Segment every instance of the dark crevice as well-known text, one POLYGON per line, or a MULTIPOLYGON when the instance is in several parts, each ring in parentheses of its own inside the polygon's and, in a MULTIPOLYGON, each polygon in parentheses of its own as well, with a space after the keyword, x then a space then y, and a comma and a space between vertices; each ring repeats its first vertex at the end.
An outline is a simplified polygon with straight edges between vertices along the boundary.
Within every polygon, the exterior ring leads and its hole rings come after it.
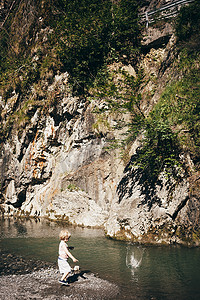
POLYGON ((66 112, 62 115, 61 115, 57 112, 57 108, 55 106, 52 112, 51 111, 49 115, 54 119, 55 125, 55 126, 59 126, 59 125, 62 121, 67 120, 69 122, 73 117, 74 119, 74 115, 73 115, 68 112, 66 112))
MULTIPOLYGON (((39 184, 41 184, 45 182, 51 178, 52 174, 52 172, 49 172, 49 176, 45 178, 32 178, 31 182, 29 183, 33 186, 39 184)), ((42 175, 44 174, 43 172, 42 175)))
POLYGON ((25 201, 26 199, 26 190, 27 189, 23 190, 19 193, 17 197, 17 201, 14 203, 9 202, 11 201, 7 201, 6 204, 11 205, 15 208, 20 208, 25 201))
MULTIPOLYGON (((50 140, 49 138, 49 144, 52 148, 54 146, 58 147, 62 145, 63 144, 56 139, 58 138, 55 138, 50 140)), ((48 148, 46 151, 50 153, 51 153, 51 152, 48 148)))
POLYGON ((20 153, 18 157, 19 162, 21 162, 23 158, 24 154, 24 147, 21 147, 21 149, 20 153))
POLYGON ((142 45, 142 48, 141 49, 143 54, 145 54, 149 53, 152 48, 157 49, 166 47, 166 46, 168 43, 171 37, 171 35, 167 35, 169 36, 163 36, 153 41, 146 45, 142 45))
POLYGON ((13 107, 12 111, 14 112, 18 109, 17 108, 19 105, 21 99, 20 94, 17 96, 17 99, 13 107))
POLYGON ((177 216, 180 211, 186 204, 189 199, 189 196, 187 196, 178 206, 177 208, 171 217, 173 221, 174 220, 175 220, 177 216))
POLYGON ((25 202, 26 198, 26 190, 22 190, 18 195, 18 200, 15 206, 13 207, 17 208, 21 207, 24 202, 25 202))
POLYGON ((174 60, 175 55, 174 50, 172 47, 171 49, 168 53, 167 57, 161 64, 161 66, 159 70, 159 77, 161 77, 164 73, 170 66, 174 60))
POLYGON ((109 178, 110 174, 108 174, 105 178, 104 176, 104 180, 107 180, 109 178))
POLYGON ((24 140, 24 144, 23 142, 20 153, 18 157, 19 162, 21 162, 25 153, 25 150, 23 149, 27 149, 29 145, 35 138, 37 131, 38 129, 36 124, 34 127, 29 129, 27 132, 26 136, 24 140))
POLYGON ((104 133, 98 133, 98 137, 96 134, 89 134, 88 136, 82 137, 84 138, 74 140, 75 145, 74 143, 73 148, 75 148, 78 146, 75 144, 80 144, 84 143, 84 141, 96 140, 97 138, 100 139, 106 137, 102 134, 104 133))

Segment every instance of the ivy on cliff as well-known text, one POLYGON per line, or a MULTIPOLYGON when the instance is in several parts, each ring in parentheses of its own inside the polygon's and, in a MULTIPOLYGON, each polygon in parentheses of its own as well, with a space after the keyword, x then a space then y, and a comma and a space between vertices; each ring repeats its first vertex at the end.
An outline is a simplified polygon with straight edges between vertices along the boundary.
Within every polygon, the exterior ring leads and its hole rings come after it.
MULTIPOLYGON (((139 171, 149 190, 149 192, 155 189, 155 185, 158 181, 160 174, 164 171, 168 178, 172 175, 176 180, 181 179, 179 170, 184 170, 186 174, 192 172, 191 167, 188 167, 185 153, 188 153, 194 163, 194 169, 199 170, 200 152, 200 116, 200 108, 199 104, 200 92, 199 56, 198 52, 192 53, 186 49, 182 49, 179 53, 178 61, 175 56, 176 71, 181 77, 167 85, 158 102, 147 116, 142 111, 142 97, 140 93, 141 86, 145 85, 142 69, 135 77, 130 75, 123 71, 123 66, 118 63, 115 69, 110 70, 105 67, 104 71, 99 77, 94 86, 97 92, 94 97, 99 97, 107 101, 107 109, 122 112, 128 109, 132 117, 131 121, 128 125, 128 129, 126 141, 121 145, 124 149, 138 137, 141 136, 141 145, 137 150, 136 154, 132 157, 128 167, 134 167, 139 171)), ((125 150, 122 157, 125 157, 125 150)))
POLYGON ((200 21, 200 4, 199 0, 196 0, 188 6, 186 6, 182 7, 176 22, 176 35, 178 39, 179 44, 191 51, 195 50, 199 51, 200 45, 199 35, 200 21))
POLYGON ((141 114, 133 115, 132 121, 130 125, 130 134, 135 137, 139 131, 143 133, 142 144, 132 159, 132 164, 138 167, 146 174, 145 178, 149 182, 150 186, 157 181, 161 172, 166 171, 164 172, 178 180, 179 174, 179 169, 184 169, 189 174, 192 170, 188 166, 184 155, 188 152, 194 163, 194 168, 199 171, 200 151, 200 106, 199 102, 200 94, 200 73, 198 67, 199 61, 198 57, 192 58, 185 50, 179 55, 181 56, 179 70, 180 74, 188 65, 187 71, 183 78, 168 85, 164 91, 160 99, 148 116, 144 117, 141 114))
MULTIPOLYGON (((140 27, 138 23, 138 7, 145 1, 127 0, 114 1, 106 0, 82 0, 78 1, 70 0, 43 1, 35 0, 30 3, 27 1, 18 1, 14 2, 0 31, 0 68, 1 74, 0 78, 1 88, 1 93, 5 102, 15 92, 20 95, 20 101, 22 104, 15 108, 18 113, 13 112, 17 119, 19 115, 23 118, 26 109, 22 112, 22 108, 29 98, 27 96, 32 86, 36 87, 37 93, 35 97, 35 104, 42 105, 49 100, 42 85, 43 80, 51 80, 58 70, 69 72, 69 81, 73 89, 74 94, 88 94, 88 90, 93 84, 97 74, 107 62, 120 61, 127 63, 134 63, 138 53, 140 45, 140 27)), ((2 136, 7 137, 14 124, 9 117, 1 129, 3 133, 2 136)))
POLYGON ((57 1, 58 6, 62 7, 63 14, 58 23, 57 22, 56 34, 58 42, 58 54, 63 64, 63 69, 69 73, 71 82, 76 92, 81 93, 86 92, 91 85, 95 78, 97 73, 108 58, 112 61, 114 59, 124 60, 130 62, 136 60, 140 43, 140 31, 138 21, 138 7, 141 1, 129 0, 114 1, 106 0, 96 1, 98 0, 65 1, 57 1))
POLYGON ((194 1, 191 5, 182 8, 176 22, 176 34, 178 38, 179 56, 177 63, 177 71, 182 77, 166 87, 160 99, 148 116, 145 117, 140 111, 133 110, 131 103, 138 103, 138 107, 140 107, 139 95, 135 89, 132 89, 133 95, 136 91, 135 101, 130 98, 128 107, 132 115, 132 121, 129 128, 129 140, 135 138, 139 133, 143 132, 142 144, 132 159, 132 164, 140 168, 146 175, 146 180, 149 182, 150 186, 157 181, 160 173, 165 170, 166 173, 172 175, 177 178, 179 167, 184 168, 186 172, 191 172, 191 169, 185 164, 184 153, 188 153, 192 159, 195 169, 199 171, 200 151, 200 106, 199 102, 200 96, 200 82, 199 59, 199 24, 200 16, 199 1, 194 1))
MULTIPOLYGON (((6 73, 12 64, 16 71, 5 94, 5 98, 9 97, 14 89, 24 94, 32 84, 43 78, 44 73, 50 70, 56 73, 58 69, 68 72, 74 93, 86 94, 92 90, 94 96, 107 98, 110 107, 119 110, 129 109, 132 116, 132 121, 129 125, 129 135, 127 142, 136 138, 138 134, 142 132, 144 136, 142 146, 135 157, 135 163, 148 174, 154 182, 158 177, 160 172, 180 163, 179 155, 185 146, 191 154, 196 163, 199 158, 199 109, 198 98, 199 78, 198 70, 194 68, 181 80, 167 87, 159 102, 149 116, 144 116, 141 107, 142 98, 139 91, 143 81, 142 71, 138 73, 136 78, 121 72, 122 81, 117 87, 113 79, 116 74, 112 75, 105 66, 111 63, 135 64, 140 48, 140 27, 138 23, 138 8, 145 1, 127 0, 114 1, 106 0, 75 0, 37 1, 39 9, 35 13, 35 18, 43 17, 43 27, 51 26, 54 30, 48 37, 48 42, 39 49, 36 54, 38 58, 37 64, 30 59, 31 45, 36 30, 31 27, 28 33, 31 41, 28 50, 24 42, 20 43, 21 48, 19 55, 23 54, 23 59, 12 54, 10 47, 10 34, 9 23, 6 24, 5 30, 1 30, 0 47, 2 81, 8 77, 6 73), (16 69, 22 61, 25 62, 23 68, 16 69)), ((187 9, 183 8, 177 21, 176 30, 180 42, 184 40, 188 42, 192 40, 197 44, 199 17, 199 1, 194 1, 187 9)), ((186 67, 190 70, 193 61, 191 55, 187 53, 184 59, 180 59, 180 65, 186 63, 180 70, 181 74, 186 67)), ((34 21, 35 26, 39 28, 39 22, 34 21)), ((43 98, 38 96, 37 100, 43 98)), ((12 13, 8 20, 12 17, 12 13)))
POLYGON ((61 60, 62 66, 61 71, 67 71, 75 93, 81 94, 86 93, 93 82, 97 73, 101 68, 108 58, 112 61, 117 59, 129 63, 134 63, 137 59, 139 53, 140 43, 140 28, 138 20, 138 8, 146 1, 126 0, 113 1, 109 0, 69 0, 43 1, 35 0, 30 6, 25 2, 18 1, 14 4, 0 33, 0 69, 2 73, 18 68, 30 57, 35 42, 41 45, 42 55, 38 63, 42 65, 45 58, 53 50, 57 57, 59 68, 61 60), (49 27, 53 29, 53 33, 49 34, 48 40, 44 45, 38 38, 40 30, 49 27), (24 18, 24 14, 31 15, 31 21, 24 18), (20 27, 22 23, 27 30, 20 27), (16 30, 16 38, 14 31, 14 26, 16 30))

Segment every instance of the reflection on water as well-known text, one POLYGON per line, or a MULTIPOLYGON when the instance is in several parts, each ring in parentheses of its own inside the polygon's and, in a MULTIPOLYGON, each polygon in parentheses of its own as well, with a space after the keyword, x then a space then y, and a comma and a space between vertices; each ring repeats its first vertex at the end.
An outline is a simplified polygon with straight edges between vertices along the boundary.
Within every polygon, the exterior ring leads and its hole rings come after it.
MULTIPOLYGON (((58 223, 49 221, 45 219, 23 219, 25 218, 17 219, 13 218, 9 219, 7 218, 5 219, 0 219, 0 238, 8 237, 13 238, 17 237, 26 238, 37 238, 58 237, 60 230, 66 226, 63 222, 58 223)), ((67 226, 72 234, 75 232, 77 236, 78 235, 91 237, 94 236, 103 236, 103 231, 99 229, 92 229, 87 228, 77 227, 67 226)))
POLYGON ((135 271, 141 264, 144 251, 144 248, 140 246, 134 246, 129 244, 127 247, 126 262, 126 266, 131 269, 132 275, 136 274, 135 273, 135 271))
MULTIPOLYGON (((97 274, 103 278, 114 282, 119 285, 121 292, 119 299, 124 299, 129 300, 133 299, 142 300, 150 299, 159 300, 200 300, 200 248, 194 248, 192 249, 180 247, 147 247, 110 240, 105 238, 102 230, 70 227, 68 228, 72 235, 69 245, 75 247, 73 251, 74 256, 78 258, 82 269, 89 270, 97 274)), ((65 225, 41 220, 20 220, 9 219, 0 221, 0 247, 11 252, 24 256, 56 263, 59 241, 58 236, 61 229, 65 225)))

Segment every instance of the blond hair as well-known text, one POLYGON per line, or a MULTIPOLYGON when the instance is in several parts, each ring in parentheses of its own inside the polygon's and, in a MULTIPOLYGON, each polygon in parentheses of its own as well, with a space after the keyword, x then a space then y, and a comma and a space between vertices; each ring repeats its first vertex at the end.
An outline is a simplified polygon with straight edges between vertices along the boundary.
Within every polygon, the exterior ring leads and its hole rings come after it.
POLYGON ((60 240, 64 240, 67 236, 68 239, 71 235, 69 231, 67 230, 61 230, 59 236, 60 240))

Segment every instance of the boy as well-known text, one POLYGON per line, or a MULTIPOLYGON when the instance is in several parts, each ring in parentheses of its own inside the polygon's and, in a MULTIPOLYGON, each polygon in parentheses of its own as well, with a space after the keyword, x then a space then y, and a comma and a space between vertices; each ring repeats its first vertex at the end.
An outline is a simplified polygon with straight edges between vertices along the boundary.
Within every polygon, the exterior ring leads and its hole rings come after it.
POLYGON ((71 270, 71 268, 67 260, 69 256, 73 261, 73 262, 77 262, 78 260, 70 253, 68 249, 68 245, 66 243, 69 239, 71 235, 68 231, 69 230, 61 230, 60 234, 59 235, 60 240, 59 249, 58 265, 60 273, 63 274, 63 275, 59 281, 61 283, 66 285, 68 284, 66 280, 67 276, 70 274, 71 270))

